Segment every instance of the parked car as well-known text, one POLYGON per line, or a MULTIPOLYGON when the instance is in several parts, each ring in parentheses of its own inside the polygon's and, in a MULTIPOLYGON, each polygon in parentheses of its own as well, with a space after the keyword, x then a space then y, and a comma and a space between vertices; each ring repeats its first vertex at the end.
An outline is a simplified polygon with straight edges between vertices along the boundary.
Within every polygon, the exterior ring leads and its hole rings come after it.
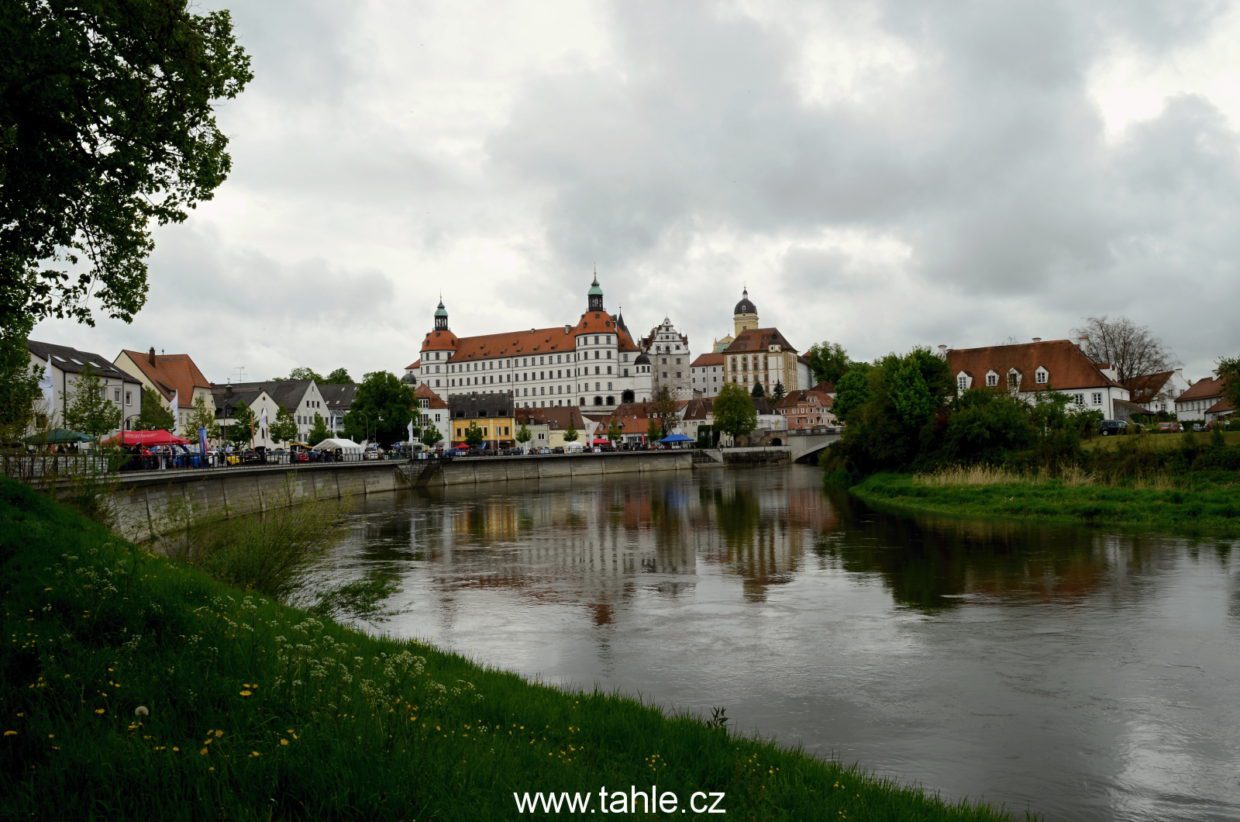
POLYGON ((1103 436, 1123 435, 1127 433, 1128 425, 1127 421, 1117 420, 1103 420, 1100 424, 1099 434, 1103 436))
POLYGON ((363 459, 368 460, 378 460, 383 458, 385 452, 378 444, 371 444, 365 448, 363 459))
POLYGON ((1179 422, 1173 421, 1163 421, 1158 424, 1157 430, 1161 433, 1183 432, 1183 427, 1179 422))
POLYGON ((550 452, 554 454, 564 454, 566 449, 562 446, 558 446, 551 449, 550 448, 550 452))

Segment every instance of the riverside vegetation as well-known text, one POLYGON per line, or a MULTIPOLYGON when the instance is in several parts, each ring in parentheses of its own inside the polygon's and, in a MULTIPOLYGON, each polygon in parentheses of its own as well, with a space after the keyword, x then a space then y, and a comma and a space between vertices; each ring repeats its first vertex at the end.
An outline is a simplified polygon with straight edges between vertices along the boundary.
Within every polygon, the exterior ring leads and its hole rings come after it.
MULTIPOLYGON (((76 512, 11 481, 0 480, 0 599, 5 629, 0 646, 0 783, 6 814, 14 817, 203 818, 511 818, 514 792, 658 787, 686 797, 694 791, 724 791, 726 812, 746 818, 919 819, 999 819, 1005 814, 985 806, 949 803, 792 750, 729 733, 721 711, 712 722, 664 713, 637 701, 597 692, 569 692, 543 687, 417 643, 371 637, 278 601, 213 579, 199 569, 144 551, 76 512)), ((278 589, 299 564, 286 559, 261 567, 209 553, 201 566, 226 571, 239 584, 278 589)), ((305 533, 284 539, 288 555, 317 550, 305 533)), ((330 529, 330 511, 317 524, 330 529)))
POLYGON ((823 455, 828 481, 844 485, 865 502, 889 509, 973 517, 997 517, 1223 536, 1240 535, 1240 432, 1217 427, 1207 433, 1161 434, 1144 433, 1105 439, 1094 436, 1101 418, 1097 411, 1074 411, 1066 396, 1046 390, 1030 404, 1001 389, 975 388, 956 396, 945 362, 927 350, 918 349, 905 356, 891 355, 873 364, 856 364, 839 380, 835 412, 847 424, 841 442, 823 455))

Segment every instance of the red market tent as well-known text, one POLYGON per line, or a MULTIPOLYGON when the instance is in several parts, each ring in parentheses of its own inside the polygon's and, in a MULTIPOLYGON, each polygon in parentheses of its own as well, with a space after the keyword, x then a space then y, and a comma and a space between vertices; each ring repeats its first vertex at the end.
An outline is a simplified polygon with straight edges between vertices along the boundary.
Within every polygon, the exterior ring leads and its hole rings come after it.
POLYGON ((596 438, 592 441, 592 445, 604 445, 611 444, 611 440, 606 438, 596 438))
POLYGON ((156 430, 124 431, 118 436, 105 441, 106 444, 120 444, 125 446, 181 445, 189 444, 188 440, 178 437, 163 429, 156 430))

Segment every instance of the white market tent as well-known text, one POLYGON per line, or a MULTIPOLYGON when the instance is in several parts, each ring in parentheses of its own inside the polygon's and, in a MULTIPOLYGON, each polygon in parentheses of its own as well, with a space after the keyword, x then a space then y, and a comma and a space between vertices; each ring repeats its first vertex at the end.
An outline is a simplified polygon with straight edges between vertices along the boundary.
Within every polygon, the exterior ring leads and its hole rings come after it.
POLYGON ((346 438, 329 438, 321 441, 312 447, 312 450, 333 450, 338 449, 347 450, 352 449, 357 450, 361 450, 362 446, 346 438))

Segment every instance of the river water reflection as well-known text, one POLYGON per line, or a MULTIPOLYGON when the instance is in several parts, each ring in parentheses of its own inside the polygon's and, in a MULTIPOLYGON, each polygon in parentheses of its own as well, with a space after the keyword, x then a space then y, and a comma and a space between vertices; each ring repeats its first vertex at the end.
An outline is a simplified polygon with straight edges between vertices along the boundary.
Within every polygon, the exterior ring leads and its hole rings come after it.
POLYGON ((621 690, 672 708, 705 713, 724 705, 734 726, 957 797, 978 798, 1055 818, 1240 818, 1240 561, 1234 544, 992 524, 917 520, 878 514, 821 489, 818 470, 797 467, 613 477, 582 482, 492 485, 372 498, 358 510, 343 541, 315 569, 306 597, 360 579, 388 585, 383 617, 358 621, 367 630, 420 639, 551 684, 621 690))

